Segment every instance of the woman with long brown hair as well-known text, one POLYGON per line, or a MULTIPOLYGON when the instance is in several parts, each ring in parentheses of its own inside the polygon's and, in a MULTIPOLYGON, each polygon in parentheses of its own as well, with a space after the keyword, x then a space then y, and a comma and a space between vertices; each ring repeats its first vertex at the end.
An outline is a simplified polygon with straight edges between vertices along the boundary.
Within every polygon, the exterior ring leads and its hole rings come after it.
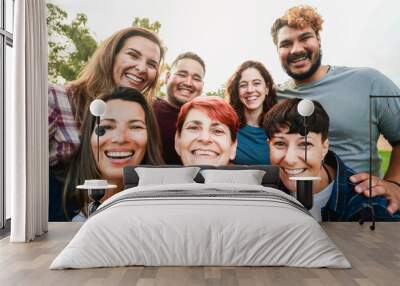
POLYGON ((269 153, 266 135, 262 127, 263 118, 268 110, 277 102, 273 79, 263 64, 256 61, 246 61, 240 65, 228 81, 225 93, 230 103, 237 113, 239 118, 240 126, 238 133, 238 144, 236 156, 234 163, 237 164, 249 165, 270 164, 269 153))
POLYGON ((107 111, 101 118, 99 127, 95 128, 95 118, 88 112, 82 123, 82 143, 78 152, 70 166, 64 190, 64 207, 72 200, 75 204, 77 209, 86 215, 86 194, 76 190, 76 186, 80 185, 87 179, 104 179, 118 187, 114 190, 107 192, 103 200, 123 189, 123 168, 129 165, 150 164, 159 165, 164 163, 161 153, 161 145, 159 132, 156 121, 150 105, 138 90, 130 88, 118 88, 111 94, 99 97, 106 103, 107 111), (99 143, 97 146, 97 135, 99 135, 99 143), (99 160, 94 154, 99 154, 99 160))

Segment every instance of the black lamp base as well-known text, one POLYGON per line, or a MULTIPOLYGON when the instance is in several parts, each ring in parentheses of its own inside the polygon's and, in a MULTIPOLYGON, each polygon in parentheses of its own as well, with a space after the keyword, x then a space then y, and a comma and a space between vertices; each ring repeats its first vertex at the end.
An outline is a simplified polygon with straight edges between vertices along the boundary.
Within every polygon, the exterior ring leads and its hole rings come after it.
POLYGON ((88 195, 91 200, 93 200, 93 202, 88 205, 88 216, 89 216, 96 211, 99 206, 100 206, 101 202, 100 202, 103 197, 104 197, 106 190, 107 189, 89 189, 88 191, 88 195))
POLYGON ((322 179, 319 177, 291 177, 288 179, 296 181, 296 197, 299 202, 302 203, 303 206, 309 210, 313 207, 313 181, 322 179))
POLYGON ((371 218, 372 224, 370 225, 370 229, 371 231, 375 230, 375 214, 373 206, 369 203, 368 204, 364 204, 363 207, 360 220, 359 219, 359 224, 362 225, 364 224, 365 220, 366 216, 367 218, 366 211, 369 209, 371 212, 371 218))
POLYGON ((296 192, 297 200, 301 202, 306 209, 310 210, 313 206, 313 181, 303 180, 297 180, 296 183, 296 187, 297 191, 296 192))

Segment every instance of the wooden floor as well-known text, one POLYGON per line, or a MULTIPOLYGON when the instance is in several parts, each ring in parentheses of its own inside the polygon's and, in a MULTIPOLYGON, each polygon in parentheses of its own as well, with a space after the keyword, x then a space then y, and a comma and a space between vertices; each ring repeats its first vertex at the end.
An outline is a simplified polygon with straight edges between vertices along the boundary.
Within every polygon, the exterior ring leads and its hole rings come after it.
POLYGON ((76 270, 48 270, 50 263, 69 241, 80 227, 78 223, 49 223, 49 233, 31 243, 24 244, 10 243, 7 238, 0 241, 0 286, 35 285, 53 285, 57 286, 66 285, 70 286, 81 285, 135 285, 139 286, 156 285, 176 286, 181 285, 253 285, 257 286, 266 285, 360 285, 364 286, 377 285, 388 286, 393 285, 400 286, 400 223, 378 223, 375 231, 369 231, 369 224, 360 226, 356 223, 324 223, 323 227, 350 261, 354 268, 348 270, 328 269, 313 269, 278 267, 131 267, 76 270))

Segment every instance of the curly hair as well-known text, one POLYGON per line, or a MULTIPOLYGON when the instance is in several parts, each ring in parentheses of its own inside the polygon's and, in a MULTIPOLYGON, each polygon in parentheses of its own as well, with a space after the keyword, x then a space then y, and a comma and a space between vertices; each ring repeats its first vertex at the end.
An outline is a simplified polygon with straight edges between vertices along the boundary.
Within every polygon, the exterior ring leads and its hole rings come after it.
POLYGON ((277 35, 280 29, 285 26, 298 29, 302 29, 309 26, 313 29, 319 39, 319 33, 322 29, 323 20, 321 16, 316 9, 310 6, 306 5, 296 6, 291 8, 286 11, 284 15, 277 19, 275 21, 271 29, 271 35, 273 39, 274 44, 277 45, 277 35))

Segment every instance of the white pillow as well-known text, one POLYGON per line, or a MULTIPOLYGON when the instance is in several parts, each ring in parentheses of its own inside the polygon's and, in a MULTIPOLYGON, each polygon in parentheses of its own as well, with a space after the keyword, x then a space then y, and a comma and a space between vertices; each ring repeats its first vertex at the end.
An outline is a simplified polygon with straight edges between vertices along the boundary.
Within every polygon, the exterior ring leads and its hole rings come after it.
POLYGON ((266 172, 262 170, 223 170, 211 169, 201 170, 200 172, 204 178, 205 183, 229 183, 242 184, 257 185, 261 185, 264 176, 266 172))
POLYGON ((189 167, 167 168, 154 168, 138 167, 134 169, 138 175, 139 179, 138 185, 141 186, 155 185, 176 184, 195 183, 194 179, 200 169, 199 167, 189 167))

